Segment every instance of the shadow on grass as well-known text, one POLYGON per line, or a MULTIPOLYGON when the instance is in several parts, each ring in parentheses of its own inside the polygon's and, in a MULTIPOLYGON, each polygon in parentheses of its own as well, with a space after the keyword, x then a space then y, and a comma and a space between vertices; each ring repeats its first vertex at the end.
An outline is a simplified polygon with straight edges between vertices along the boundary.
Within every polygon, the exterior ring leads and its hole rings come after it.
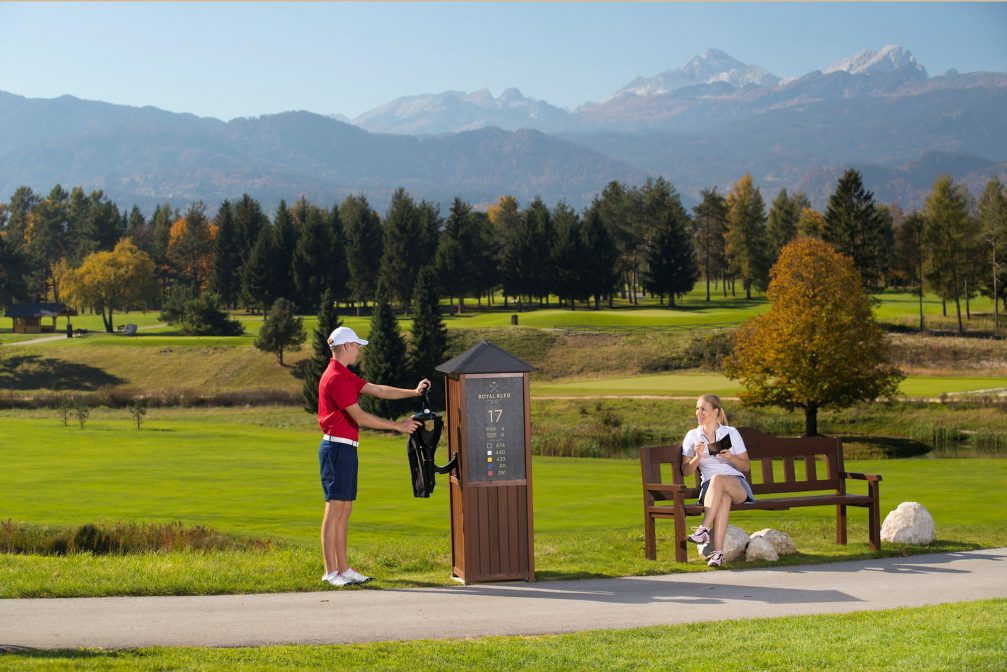
POLYGON ((911 439, 900 437, 885 437, 873 436, 845 435, 840 437, 843 441, 844 457, 848 459, 897 458, 915 457, 929 453, 933 449, 930 445, 911 439))
POLYGON ((0 643, 0 653, 13 659, 70 660, 96 658, 116 658, 121 654, 117 651, 78 649, 63 649, 47 650, 0 643))
POLYGON ((719 310, 724 309, 744 309, 762 305, 769 303, 768 299, 764 296, 753 296, 750 300, 740 296, 729 298, 715 298, 708 302, 704 300, 695 300, 691 299, 687 302, 676 303, 675 309, 686 312, 707 310, 714 308, 719 310))
POLYGON ((0 386, 10 390, 29 390, 40 389, 93 391, 103 387, 124 384, 125 380, 96 367, 33 355, 14 355, 0 361, 0 386))

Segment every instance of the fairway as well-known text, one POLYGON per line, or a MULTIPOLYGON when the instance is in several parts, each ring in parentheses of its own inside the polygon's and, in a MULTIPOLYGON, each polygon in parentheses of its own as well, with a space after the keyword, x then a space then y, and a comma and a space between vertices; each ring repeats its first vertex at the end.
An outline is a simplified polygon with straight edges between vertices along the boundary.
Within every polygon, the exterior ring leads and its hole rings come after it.
MULTIPOLYGON (((63 426, 53 413, 2 412, 0 508, 4 516, 16 522, 74 526, 97 521, 180 521, 188 525, 201 524, 239 535, 271 539, 282 546, 267 554, 186 555, 177 553, 120 560, 110 556, 70 556, 64 558, 0 555, 0 596, 72 594, 144 594, 297 590, 314 590, 320 561, 316 549, 322 503, 317 474, 317 432, 309 415, 280 407, 224 410, 153 410, 139 431, 124 412, 96 411, 84 429, 63 426), (61 587, 43 577, 66 574, 72 566, 89 578, 61 587), (136 570, 144 573, 145 582, 135 582, 136 570)), ((672 562, 669 525, 659 525, 659 561, 643 560, 639 465, 636 460, 534 458, 536 570, 541 579, 629 575, 705 570, 695 559, 686 567, 672 562)), ((350 533, 351 556, 380 577, 377 586, 449 583, 449 511, 446 481, 440 478, 431 499, 413 499, 403 439, 367 432, 361 447, 361 484, 350 533)), ((1007 461, 992 459, 969 460, 974 468, 956 469, 955 488, 946 488, 948 460, 849 461, 851 470, 882 474, 882 516, 902 501, 921 501, 937 519, 939 542, 929 550, 948 550, 1007 544, 1007 531, 998 512, 1007 508, 1007 489, 989 484, 1007 482, 1007 461), (969 493, 984 492, 989 506, 975 509, 969 493)), ((775 526, 795 538, 802 554, 785 562, 810 562, 870 556, 866 548, 866 518, 860 510, 850 512, 850 546, 833 545, 835 512, 827 506, 790 512, 749 512, 731 520, 749 531, 775 526)), ((882 553, 898 553, 898 548, 886 544, 882 553)))
MULTIPOLYGON (((627 377, 618 377, 552 382, 532 382, 532 395, 541 397, 560 396, 623 396, 652 395, 672 397, 691 397, 706 393, 713 393, 723 397, 736 397, 743 388, 739 383, 717 373, 669 373, 627 377)), ((901 396, 909 398, 936 398, 943 394, 956 394, 982 391, 991 394, 999 394, 1007 391, 1007 378, 908 376, 900 385, 899 392, 901 396)))

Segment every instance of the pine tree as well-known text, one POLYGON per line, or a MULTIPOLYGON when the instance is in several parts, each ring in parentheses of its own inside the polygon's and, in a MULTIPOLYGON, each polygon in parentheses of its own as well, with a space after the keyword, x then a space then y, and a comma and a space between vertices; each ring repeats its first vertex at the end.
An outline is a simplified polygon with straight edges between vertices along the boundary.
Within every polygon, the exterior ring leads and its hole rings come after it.
POLYGON ((694 208, 694 226, 698 265, 705 279, 706 291, 706 302, 711 300, 711 278, 718 278, 722 285, 723 296, 726 296, 727 288, 726 278, 727 272, 725 250, 725 237, 727 229, 727 200, 714 188, 702 190, 703 201, 694 208))
POLYGON ((699 275, 692 238, 690 234, 691 223, 678 195, 669 183, 659 179, 657 187, 649 196, 645 210, 651 223, 645 255, 647 269, 644 274, 644 285, 650 292, 668 296, 668 308, 675 307, 675 296, 682 296, 693 288, 699 275))
POLYGON ((278 276, 284 272, 276 262, 276 249, 272 227, 266 226, 260 230, 259 236, 247 260, 240 270, 242 294, 246 303, 250 306, 261 307, 263 315, 279 295, 278 284, 278 276))
POLYGON ((281 297, 275 301, 266 318, 254 343, 257 349, 275 354, 278 364, 284 365, 284 353, 288 351, 294 352, 299 351, 306 338, 303 328, 303 320, 295 315, 293 304, 289 301, 281 297))
POLYGON ((587 277, 593 269, 585 265, 585 251, 581 231, 581 224, 574 210, 565 203, 560 201, 554 212, 554 220, 556 227, 556 240, 552 249, 551 259, 554 270, 555 283, 553 289, 561 301, 567 301, 571 310, 576 310, 576 300, 586 300, 589 295, 587 277))
POLYGON ((533 220, 525 213, 519 213, 509 229, 505 231, 501 269, 504 293, 516 298, 520 310, 523 297, 531 298, 535 290, 535 275, 536 253, 541 244, 533 220))
POLYGON ((976 231, 972 225, 969 209, 969 194, 963 185, 955 184, 950 176, 944 175, 937 179, 926 201, 924 211, 927 222, 925 235, 930 251, 930 271, 928 275, 931 285, 938 289, 943 299, 954 299, 959 333, 964 334, 960 300, 965 294, 966 267, 974 265, 974 255, 976 248, 976 231))
POLYGON ((6 242, 7 236, 0 235, 0 306, 9 306, 27 298, 27 289, 24 281, 27 268, 27 261, 21 251, 6 242))
POLYGON ((259 237, 261 230, 270 224, 268 217, 264 214, 259 203, 245 192, 240 200, 236 201, 233 206, 234 221, 238 240, 241 244, 241 252, 240 256, 243 264, 248 259, 255 244, 259 237))
POLYGON ((241 290, 239 271, 242 260, 241 256, 242 244, 237 237, 237 232, 234 220, 233 209, 230 202, 225 200, 221 205, 215 218, 217 233, 214 244, 213 266, 209 285, 225 306, 235 307, 241 290))
POLYGON ((285 201, 281 200, 273 221, 274 239, 276 248, 275 257, 275 277, 277 296, 290 299, 295 296, 295 291, 292 273, 294 253, 299 236, 299 226, 290 211, 287 207, 285 201))
POLYGON ((134 244, 153 258, 153 233, 151 228, 139 207, 134 205, 129 214, 127 222, 127 234, 134 244))
POLYGON ((878 287, 878 263, 877 256, 883 247, 882 231, 872 192, 865 189, 859 172, 849 168, 840 178, 835 191, 830 197, 825 215, 822 238, 833 245, 840 253, 850 256, 863 279, 866 287, 878 287))
POLYGON ((410 301, 420 263, 420 249, 418 245, 421 236, 419 211, 414 201, 403 188, 398 188, 394 194, 384 223, 383 250, 379 280, 387 288, 389 301, 398 301, 405 309, 410 301))
POLYGON ((500 283, 499 263, 499 251, 494 244, 494 231, 488 213, 475 211, 470 213, 472 237, 470 244, 470 264, 472 268, 472 290, 480 303, 483 295, 487 297, 491 304, 493 291, 500 283))
POLYGON ((919 312, 919 332, 923 331, 925 326, 923 301, 924 293, 924 263, 926 259, 925 220, 921 214, 914 212, 904 219, 896 231, 895 240, 896 256, 899 261, 900 270, 909 283, 916 286, 917 292, 919 312))
POLYGON ((347 261, 346 250, 346 237, 340 216, 339 207, 334 205, 332 209, 325 212, 330 242, 329 248, 324 255, 326 261, 322 273, 322 287, 330 290, 334 301, 347 300, 350 295, 349 283, 350 277, 347 261))
POLYGON ((540 197, 536 197, 529 205, 524 215, 529 221, 533 237, 536 242, 531 251, 530 268, 532 275, 532 290, 533 294, 548 305, 548 297, 555 283, 555 270, 551 262, 551 256, 556 237, 555 225, 549 209, 540 197))
POLYGON ((448 343, 447 331, 440 313, 439 298, 436 290, 437 281, 433 268, 429 265, 420 270, 412 302, 412 333, 408 350, 408 359, 409 369, 416 380, 427 378, 431 380, 432 385, 428 394, 433 406, 440 409, 444 409, 444 393, 442 377, 434 369, 446 359, 448 343))
POLYGON ((383 251, 382 228, 378 214, 372 210, 364 196, 351 195, 346 197, 340 206, 339 213, 345 237, 346 264, 349 273, 348 282, 350 299, 356 303, 358 316, 363 305, 374 296, 383 251))
POLYGON ((305 362, 303 369, 303 389, 302 393, 305 412, 312 413, 317 413, 318 400, 318 389, 320 378, 328 366, 332 357, 332 352, 327 340, 332 331, 342 325, 342 321, 339 317, 335 305, 332 292, 327 288, 322 294, 318 315, 318 323, 313 335, 312 343, 313 349, 313 356, 305 362))
POLYGON ((439 206, 423 199, 418 206, 419 228, 419 238, 416 243, 419 268, 431 263, 435 256, 439 247, 441 230, 445 222, 440 214, 439 206))
POLYGON ((300 312, 307 312, 310 306, 318 306, 324 289, 332 287, 327 283, 328 268, 334 263, 340 263, 342 259, 334 259, 330 257, 333 247, 332 231, 326 220, 326 213, 311 205, 305 215, 305 221, 300 229, 300 235, 294 250, 291 267, 295 301, 300 312))
POLYGON ((600 309, 601 300, 606 296, 611 297, 619 282, 618 260, 619 255, 611 235, 602 220, 596 201, 585 214, 583 229, 583 238, 585 253, 585 265, 589 272, 585 280, 585 284, 588 295, 593 297, 595 310, 600 309))
POLYGON ((151 255, 156 264, 163 269, 167 264, 166 255, 172 226, 179 216, 178 210, 172 207, 168 201, 163 204, 156 206, 150 222, 152 239, 151 255))
POLYGON ((999 302, 1003 302, 1004 311, 1007 311, 1007 187, 1003 186, 998 177, 994 176, 987 184, 978 205, 977 217, 981 228, 981 234, 986 248, 989 265, 985 272, 984 293, 993 298, 995 326, 999 329, 1000 319, 999 302))
POLYGON ((474 245, 474 234, 471 230, 471 207, 456 196, 453 202, 450 213, 440 237, 434 260, 436 271, 436 279, 449 295, 458 298, 457 314, 462 314, 464 305, 464 296, 471 291, 473 278, 472 254, 471 250, 474 245))
MULTIPOLYGON (((377 302, 370 324, 369 343, 362 351, 363 355, 362 370, 364 379, 375 384, 385 384, 397 387, 407 387, 406 346, 383 286, 379 286, 377 302)), ((366 395, 361 397, 360 402, 363 409, 381 417, 398 417, 407 410, 406 400, 387 400, 366 395)))
POLYGON ((781 249, 797 235, 797 225, 801 212, 801 205, 797 196, 803 195, 799 193, 792 199, 785 188, 781 188, 768 213, 767 232, 768 257, 771 265, 775 262, 781 249))

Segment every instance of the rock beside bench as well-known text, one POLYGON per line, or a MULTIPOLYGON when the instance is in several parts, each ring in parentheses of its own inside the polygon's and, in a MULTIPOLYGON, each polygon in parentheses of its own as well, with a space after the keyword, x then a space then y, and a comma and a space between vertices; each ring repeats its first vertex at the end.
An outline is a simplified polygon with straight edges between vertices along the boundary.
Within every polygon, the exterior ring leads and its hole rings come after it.
MULTIPOLYGON (((764 529, 754 533, 750 537, 742 528, 729 524, 723 550, 725 562, 729 562, 761 560, 773 562, 777 561, 781 555, 797 553, 796 546, 790 537, 784 532, 770 528, 764 529)), ((713 552, 713 542, 697 546, 697 551, 703 559, 713 552)))
POLYGON ((919 502, 903 502, 894 510, 887 515, 881 527, 881 539, 888 542, 918 545, 927 545, 933 542, 935 537, 935 523, 931 514, 919 502))

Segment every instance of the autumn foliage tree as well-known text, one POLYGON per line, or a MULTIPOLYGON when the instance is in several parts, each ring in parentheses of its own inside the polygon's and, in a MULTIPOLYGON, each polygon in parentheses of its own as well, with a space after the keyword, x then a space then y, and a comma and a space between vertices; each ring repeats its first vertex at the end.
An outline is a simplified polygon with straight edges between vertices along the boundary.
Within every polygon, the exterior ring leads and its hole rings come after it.
POLYGON ((736 332, 733 352, 724 362, 723 371, 729 378, 740 380, 745 389, 739 394, 744 403, 757 406, 774 405, 791 410, 800 408, 805 411, 805 435, 817 436, 817 412, 826 407, 844 408, 856 403, 894 395, 904 375, 891 363, 887 342, 871 311, 869 300, 862 288, 862 280, 851 259, 821 240, 802 236, 785 246, 772 270, 768 294, 771 305, 769 312, 745 322, 736 332))
POLYGON ((67 303, 81 307, 88 307, 100 312, 107 332, 114 331, 113 311, 133 307, 142 307, 157 297, 158 292, 154 274, 154 263, 148 255, 139 249, 127 238, 123 238, 112 251, 93 253, 84 258, 80 267, 66 274, 62 281, 61 292, 67 303))

